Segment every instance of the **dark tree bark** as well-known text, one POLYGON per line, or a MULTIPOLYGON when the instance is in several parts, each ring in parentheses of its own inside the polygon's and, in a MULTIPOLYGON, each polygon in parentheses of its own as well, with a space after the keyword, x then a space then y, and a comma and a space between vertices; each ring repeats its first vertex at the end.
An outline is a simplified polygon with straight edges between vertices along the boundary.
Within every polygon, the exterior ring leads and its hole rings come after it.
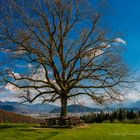
POLYGON ((67 117, 67 98, 63 97, 65 98, 61 97, 61 113, 60 117, 63 117, 61 118, 66 117, 67 117))

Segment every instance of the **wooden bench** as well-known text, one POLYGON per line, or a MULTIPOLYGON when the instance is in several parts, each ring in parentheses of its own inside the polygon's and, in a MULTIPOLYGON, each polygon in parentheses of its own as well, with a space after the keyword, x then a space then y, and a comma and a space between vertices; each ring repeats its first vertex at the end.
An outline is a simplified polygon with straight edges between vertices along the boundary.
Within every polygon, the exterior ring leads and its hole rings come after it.
POLYGON ((79 117, 70 117, 69 120, 70 126, 75 126, 79 125, 82 121, 81 120, 79 117))
POLYGON ((81 123, 81 119, 78 117, 69 117, 63 118, 57 117, 59 118, 49 118, 44 120, 44 122, 40 123, 40 126, 43 127, 58 127, 62 126, 67 127, 76 126, 80 124, 81 123))
POLYGON ((45 119, 43 123, 42 121, 40 124, 41 127, 47 127, 52 125, 50 119, 45 119))

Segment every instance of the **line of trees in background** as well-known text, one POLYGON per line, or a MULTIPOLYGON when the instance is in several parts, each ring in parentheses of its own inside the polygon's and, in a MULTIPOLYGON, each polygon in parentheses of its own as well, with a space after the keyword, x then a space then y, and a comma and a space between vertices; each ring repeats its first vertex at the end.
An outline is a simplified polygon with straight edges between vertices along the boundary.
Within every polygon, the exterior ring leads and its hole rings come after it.
POLYGON ((85 123, 98 123, 109 122, 111 123, 120 121, 118 122, 125 122, 136 123, 140 123, 140 111, 136 111, 123 109, 118 109, 118 110, 111 112, 102 112, 102 111, 99 113, 92 113, 85 115, 81 116, 81 119, 85 121, 85 123))

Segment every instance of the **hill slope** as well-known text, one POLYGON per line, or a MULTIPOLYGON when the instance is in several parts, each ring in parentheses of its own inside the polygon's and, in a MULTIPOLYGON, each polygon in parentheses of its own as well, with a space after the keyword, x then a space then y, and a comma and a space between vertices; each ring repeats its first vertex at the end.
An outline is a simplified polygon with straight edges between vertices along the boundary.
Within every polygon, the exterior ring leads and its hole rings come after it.
POLYGON ((41 122, 39 120, 32 118, 31 117, 18 114, 8 111, 2 110, 0 110, 0 122, 4 122, 17 123, 26 123, 24 122, 29 123, 36 123, 41 122))

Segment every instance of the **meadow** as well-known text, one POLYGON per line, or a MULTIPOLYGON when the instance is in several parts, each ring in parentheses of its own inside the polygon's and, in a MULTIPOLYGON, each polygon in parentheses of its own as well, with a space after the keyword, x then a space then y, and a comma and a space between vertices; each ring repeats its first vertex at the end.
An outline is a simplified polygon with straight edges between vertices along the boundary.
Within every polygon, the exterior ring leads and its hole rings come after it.
POLYGON ((139 140, 140 138, 140 125, 138 124, 120 124, 114 123, 112 124, 108 123, 105 123, 101 124, 90 124, 84 127, 80 127, 68 129, 61 129, 37 128, 32 124, 0 124, 0 140, 139 140))

